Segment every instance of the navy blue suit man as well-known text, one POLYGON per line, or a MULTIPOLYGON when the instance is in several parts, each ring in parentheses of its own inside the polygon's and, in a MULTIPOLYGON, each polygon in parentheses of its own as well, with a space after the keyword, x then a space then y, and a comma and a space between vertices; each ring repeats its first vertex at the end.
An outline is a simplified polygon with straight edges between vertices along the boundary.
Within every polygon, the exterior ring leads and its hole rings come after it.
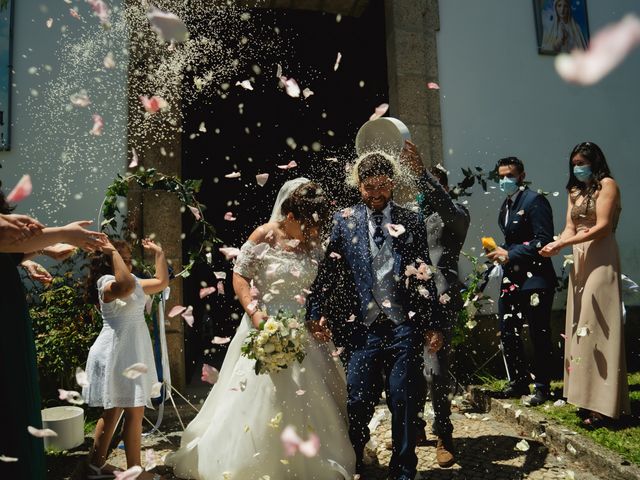
POLYGON ((524 187, 525 172, 523 162, 514 156, 498 160, 497 169, 500 179, 500 188, 507 196, 501 207, 498 220, 505 239, 504 244, 487 254, 489 260, 501 263, 503 268, 502 291, 498 302, 502 343, 511 382, 500 396, 507 398, 530 394, 529 385, 533 377, 536 392, 529 402, 533 406, 543 404, 549 398, 550 372, 550 360, 552 356, 552 347, 550 331, 550 319, 556 281, 556 275, 550 259, 541 256, 538 251, 553 240, 554 232, 552 211, 549 203, 544 196, 524 187), (533 370, 530 375, 523 354, 521 331, 523 324, 528 324, 534 349, 533 370))
POLYGON ((442 346, 443 336, 432 313, 436 300, 436 289, 432 279, 413 274, 407 275, 407 267, 430 263, 424 216, 392 203, 394 164, 385 156, 374 153, 366 156, 356 165, 356 171, 362 202, 335 215, 331 239, 308 301, 307 313, 311 330, 318 339, 326 334, 323 316, 327 298, 332 296, 337 285, 351 285, 351 291, 341 291, 341 295, 354 298, 355 312, 345 311, 342 320, 337 319, 347 352, 347 366, 349 433, 357 458, 357 471, 361 471, 364 448, 370 437, 368 425, 384 387, 392 417, 393 450, 390 465, 390 478, 394 480, 411 480, 416 476, 417 458, 415 451, 417 430, 416 421, 419 405, 419 378, 421 374, 423 345, 426 341, 435 352, 442 346), (332 280, 345 275, 350 281, 346 283, 332 280))

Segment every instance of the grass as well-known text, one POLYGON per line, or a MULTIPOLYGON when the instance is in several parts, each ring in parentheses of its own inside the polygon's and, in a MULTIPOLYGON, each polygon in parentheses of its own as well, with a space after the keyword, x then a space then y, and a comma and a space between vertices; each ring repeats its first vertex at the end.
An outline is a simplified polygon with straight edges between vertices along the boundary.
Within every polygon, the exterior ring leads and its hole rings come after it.
MULTIPOLYGON (((530 407, 547 417, 556 421, 560 424, 589 438, 598 444, 619 454, 632 463, 640 466, 640 371, 629 375, 629 385, 632 415, 609 426, 593 429, 585 428, 575 406, 568 404, 558 407, 549 402, 541 406, 535 407, 530 407)), ((507 381, 488 377, 479 377, 484 387, 491 391, 498 391, 506 386, 507 381)), ((555 398, 562 398, 562 381, 555 381, 551 383, 551 388, 555 398)))

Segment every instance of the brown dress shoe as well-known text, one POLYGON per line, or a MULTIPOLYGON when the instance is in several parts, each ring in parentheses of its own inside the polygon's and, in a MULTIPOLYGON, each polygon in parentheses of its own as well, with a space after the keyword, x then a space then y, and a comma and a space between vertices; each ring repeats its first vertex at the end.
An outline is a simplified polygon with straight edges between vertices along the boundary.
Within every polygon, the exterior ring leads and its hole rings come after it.
POLYGON ((436 458, 438 465, 442 468, 448 468, 452 466, 455 462, 454 450, 453 445, 452 437, 450 436, 448 437, 438 437, 437 441, 436 452, 436 458))

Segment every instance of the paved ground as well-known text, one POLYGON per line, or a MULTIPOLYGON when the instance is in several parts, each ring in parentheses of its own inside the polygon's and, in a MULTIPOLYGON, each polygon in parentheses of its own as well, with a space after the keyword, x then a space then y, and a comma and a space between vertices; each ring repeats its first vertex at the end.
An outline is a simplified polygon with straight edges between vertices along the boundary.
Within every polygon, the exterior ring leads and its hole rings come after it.
MULTIPOLYGON (((512 426, 496 421, 488 414, 473 413, 461 398, 456 398, 452 418, 454 425, 454 437, 458 463, 450 469, 440 469, 435 460, 435 444, 418 448, 419 466, 418 479, 467 479, 471 480, 560 479, 599 480, 594 476, 581 470, 579 466, 569 463, 569 459, 548 450, 546 446, 530 437, 532 432, 516 431, 512 426), (529 447, 528 451, 519 451, 516 446, 525 437, 529 447)), ((384 416, 375 431, 374 439, 377 462, 367 467, 362 480, 381 480, 386 478, 390 453, 386 448, 385 441, 390 435, 389 412, 382 405, 378 410, 384 412, 384 416)), ((178 447, 181 428, 174 415, 169 415, 161 428, 166 436, 156 435, 145 437, 142 448, 153 448, 159 458, 178 447)), ((91 440, 88 436, 85 445, 67 454, 49 458, 50 472, 48 478, 52 480, 75 478, 71 474, 78 462, 87 452, 91 440)), ((108 461, 121 468, 125 467, 124 450, 115 449, 108 461)), ((153 471, 162 473, 167 480, 175 479, 167 467, 159 467, 153 471)))

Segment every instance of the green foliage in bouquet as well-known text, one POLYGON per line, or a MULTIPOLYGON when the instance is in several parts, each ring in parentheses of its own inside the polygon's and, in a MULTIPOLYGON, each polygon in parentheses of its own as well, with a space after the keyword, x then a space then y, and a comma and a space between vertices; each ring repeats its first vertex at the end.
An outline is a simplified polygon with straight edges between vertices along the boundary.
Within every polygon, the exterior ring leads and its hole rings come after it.
POLYGON ((485 273, 488 268, 487 264, 478 257, 464 252, 461 252, 464 257, 468 259, 472 266, 472 270, 465 280, 466 289, 462 293, 462 298, 464 305, 459 314, 454 326, 452 333, 452 346, 454 347, 464 343, 471 330, 476 327, 477 323, 475 317, 481 308, 492 301, 488 298, 484 297, 482 293, 479 289, 484 279, 485 273))
POLYGON ((251 329, 241 348, 242 355, 255 361, 254 369, 256 374, 263 374, 274 373, 286 368, 295 361, 302 363, 306 354, 305 349, 307 337, 303 320, 303 313, 289 314, 281 310, 274 316, 270 317, 259 325, 257 329, 251 329))

